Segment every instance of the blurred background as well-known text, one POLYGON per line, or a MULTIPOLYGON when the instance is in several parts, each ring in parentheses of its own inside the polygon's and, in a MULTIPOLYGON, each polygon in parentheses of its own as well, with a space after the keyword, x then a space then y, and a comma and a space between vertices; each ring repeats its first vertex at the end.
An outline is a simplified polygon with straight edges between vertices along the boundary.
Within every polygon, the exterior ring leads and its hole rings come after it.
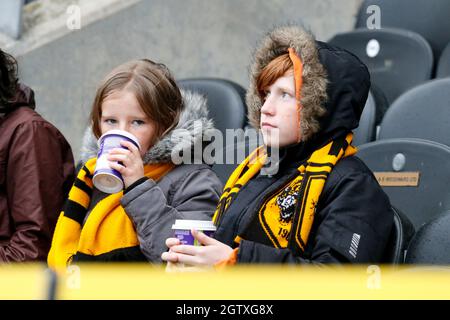
POLYGON ((318 39, 326 41, 335 34, 353 29, 361 0, 323 0, 319 1, 299 0, 134 0, 34 0, 30 1, 16 0, 2 0, 0 6, 0 47, 18 58, 20 79, 35 91, 38 112, 60 129, 71 144, 76 160, 78 160, 81 140, 97 85, 112 68, 131 59, 146 58, 165 63, 172 71, 176 79, 199 77, 215 77, 229 79, 246 88, 248 83, 248 66, 251 59, 251 52, 257 40, 274 25, 290 22, 301 23, 312 31, 318 39))

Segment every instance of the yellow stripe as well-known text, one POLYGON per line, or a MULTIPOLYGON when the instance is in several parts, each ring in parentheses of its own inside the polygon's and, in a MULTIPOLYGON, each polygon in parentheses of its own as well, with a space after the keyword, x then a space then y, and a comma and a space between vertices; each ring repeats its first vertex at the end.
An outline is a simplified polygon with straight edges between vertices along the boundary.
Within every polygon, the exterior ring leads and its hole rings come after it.
MULTIPOLYGON (((312 266, 253 265, 249 266, 242 265, 226 268, 219 272, 212 270, 201 270, 204 272, 185 272, 178 274, 165 272, 164 267, 150 267, 146 264, 119 263, 95 264, 90 263, 74 266, 57 276, 56 299, 81 300, 142 300, 185 300, 188 291, 189 299, 198 300, 199 306, 202 301, 211 299, 236 301, 252 299, 261 301, 258 310, 269 314, 273 313, 275 319, 279 312, 278 308, 287 306, 276 302, 280 300, 290 300, 295 307, 295 300, 329 299, 338 300, 346 299, 357 300, 445 300, 450 300, 450 279, 448 267, 424 267, 408 265, 397 268, 388 265, 376 266, 372 265, 344 266, 337 268, 319 268, 312 266), (280 286, 280 281, 284 281, 283 290, 273 290, 280 286), (268 310, 267 305, 277 305, 268 310)), ((45 266, 39 263, 25 264, 0 264, 1 300, 21 299, 47 299, 52 283, 45 266)), ((174 313, 183 307, 183 303, 179 303, 171 309, 174 313)), ((237 306, 227 305, 230 311, 238 314, 237 306)), ((271 319, 270 315, 261 318, 271 319)), ((211 310, 209 314, 215 315, 211 310)))
POLYGON ((93 185, 92 179, 85 177, 85 180, 84 181, 87 186, 92 189, 93 189, 94 186, 93 185))
MULTIPOLYGON (((78 250, 83 253, 91 255, 98 255, 106 253, 116 249, 132 247, 140 244, 133 224, 120 203, 120 199, 124 196, 122 191, 108 196, 100 201, 93 209, 87 219, 81 232, 78 250)), ((172 163, 166 163, 164 164, 152 164, 144 166, 144 172, 145 176, 157 181, 175 167, 172 163)))
POLYGON ((326 181, 326 176, 315 176, 313 177, 309 177, 308 181, 306 181, 307 184, 305 189, 310 191, 305 194, 305 195, 300 208, 300 213, 303 212, 303 215, 301 223, 298 223, 296 230, 295 235, 296 242, 300 248, 304 251, 305 248, 302 245, 299 239, 299 235, 305 245, 309 237, 309 236, 314 219, 317 202, 324 185, 326 181))
POLYGON ((324 172, 331 172, 331 170, 330 166, 324 166, 326 165, 320 167, 316 167, 308 166, 307 171, 311 173, 324 172))
MULTIPOLYGON (((69 258, 78 251, 90 255, 99 255, 117 249, 130 247, 139 245, 139 243, 134 226, 121 205, 119 200, 123 197, 123 192, 119 192, 108 196, 95 205, 82 228, 80 227, 79 223, 66 217, 62 213, 58 220, 53 238, 49 256, 48 257, 49 266, 56 269, 65 266, 69 258)), ((174 168, 173 163, 167 163, 163 164, 144 165, 144 175, 157 181, 168 172, 174 168)), ((73 185, 69 193, 69 199, 81 205, 85 208, 89 208, 90 202, 90 197, 86 192, 73 185)), ((92 182, 83 168, 78 174, 77 178, 92 188, 92 182)), ((93 173, 96 163, 96 158, 86 161, 85 167, 90 174, 93 173)))
POLYGON ((245 185, 252 177, 258 173, 264 164, 266 159, 267 155, 263 146, 262 146, 255 149, 233 172, 230 176, 225 185, 224 190, 220 198, 218 207, 214 213, 212 220, 216 225, 220 217, 219 215, 221 211, 224 212, 228 207, 230 203, 230 196, 235 193, 239 192, 241 186, 245 185), (241 176, 242 173, 246 167, 248 167, 247 171, 241 176))
POLYGON ((243 239, 239 236, 236 236, 234 240, 235 243, 240 244, 240 243, 243 239))
MULTIPOLYGON (((184 272, 180 274, 166 273, 163 268, 151 268, 142 264, 85 264, 80 266, 76 278, 73 273, 63 274, 57 283, 57 299, 72 299, 76 300, 93 299, 117 300, 126 299, 186 300, 187 291, 190 299, 202 301, 214 299, 231 301, 253 299, 263 305, 264 300, 286 300, 337 299, 367 300, 390 299, 394 300, 405 299, 450 299, 450 283, 449 268, 406 266, 396 270, 389 266, 347 266, 336 268, 319 268, 312 266, 293 266, 267 265, 237 266, 226 268, 220 272, 200 270, 204 272, 184 272), (281 290, 273 290, 280 287, 281 281, 285 284, 281 290), (74 290, 73 284, 80 285, 74 290)), ((12 290, 17 290, 15 283, 10 283, 12 290)), ((277 310, 274 306, 272 312, 276 318, 277 310)), ((228 308, 237 313, 237 307, 228 308)), ((22 295, 30 294, 23 289, 22 295)), ((8 286, 2 291, 9 292, 8 286)), ((269 309, 261 307, 264 312, 269 309)), ((264 304, 271 305, 270 301, 264 304)), ((184 306, 180 303, 180 309, 184 306)))
MULTIPOLYGON (((274 247, 287 247, 288 243, 289 231, 291 233, 292 221, 296 221, 294 240, 301 250, 304 250, 302 243, 306 244, 313 224, 316 207, 327 178, 334 166, 341 158, 355 154, 357 149, 351 145, 352 139, 352 133, 349 133, 345 138, 348 144, 345 150, 341 148, 336 156, 329 153, 335 142, 331 141, 325 146, 313 152, 306 164, 298 167, 299 176, 291 181, 274 193, 272 197, 265 202, 261 207, 259 213, 259 222, 267 237, 272 243, 274 247), (300 189, 299 184, 306 184, 305 193, 301 199, 300 210, 296 214, 304 213, 300 222, 300 217, 294 218, 290 223, 282 220, 280 216, 282 208, 277 204, 277 198, 283 196, 282 192, 292 190, 296 188, 297 193, 300 189), (308 173, 308 181, 303 181, 303 175, 308 173), (289 185, 290 189, 286 189, 289 185)), ((264 149, 258 148, 234 171, 227 183, 221 198, 220 208, 216 210, 213 221, 217 224, 220 220, 219 213, 219 209, 223 212, 227 210, 231 197, 239 192, 241 188, 260 170, 265 160, 266 155, 261 152, 264 149), (243 175, 242 172, 247 166, 247 170, 243 175), (254 165, 250 164, 252 159, 254 165)))
POLYGON ((96 205, 86 221, 81 232, 78 250, 83 253, 91 255, 99 255, 120 248, 125 248, 140 245, 133 224, 118 201, 122 198, 123 192, 108 196, 96 205))
POLYGON ((66 268, 69 258, 76 253, 77 250, 79 235, 80 237, 81 227, 78 222, 64 216, 64 212, 61 212, 55 228, 55 231, 53 236, 52 243, 47 260, 49 267, 59 271, 63 271, 66 268))
POLYGON ((90 198, 84 191, 80 189, 75 186, 73 186, 69 194, 69 199, 78 203, 84 207, 86 209, 87 209, 90 203, 90 198))

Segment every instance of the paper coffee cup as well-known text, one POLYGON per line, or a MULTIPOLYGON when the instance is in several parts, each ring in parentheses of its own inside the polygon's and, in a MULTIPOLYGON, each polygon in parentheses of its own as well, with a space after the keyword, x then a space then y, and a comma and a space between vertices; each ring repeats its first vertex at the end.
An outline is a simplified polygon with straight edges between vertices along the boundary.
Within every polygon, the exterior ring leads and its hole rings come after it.
POLYGON ((213 235, 216 230, 216 226, 214 225, 212 221, 202 220, 176 220, 172 226, 172 230, 174 230, 174 236, 180 240, 181 244, 190 245, 200 245, 197 240, 195 240, 191 232, 191 228, 202 232, 210 237, 213 235))
POLYGON ((93 178, 93 185, 99 190, 105 193, 116 193, 124 189, 124 185, 123 178, 119 172, 111 168, 110 167, 107 159, 109 151, 114 148, 125 148, 119 143, 124 140, 128 141, 136 145, 140 149, 139 143, 136 137, 128 132, 120 130, 110 130, 101 136, 98 141, 99 152, 98 152, 96 165, 93 178))

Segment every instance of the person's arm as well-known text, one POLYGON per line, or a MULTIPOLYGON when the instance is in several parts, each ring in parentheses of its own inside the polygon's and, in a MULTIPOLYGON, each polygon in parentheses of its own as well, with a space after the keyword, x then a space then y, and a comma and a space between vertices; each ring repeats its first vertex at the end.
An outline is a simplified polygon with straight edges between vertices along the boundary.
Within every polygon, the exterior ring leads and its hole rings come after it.
POLYGON ((316 231, 310 235, 305 258, 294 255, 289 249, 279 249, 252 241, 241 240, 237 252, 222 243, 203 235, 196 237, 204 246, 198 247, 182 245, 174 238, 168 239, 166 243, 171 250, 163 255, 164 261, 185 263, 195 266, 214 265, 224 262, 228 259, 233 263, 286 263, 322 265, 329 264, 379 262, 381 258, 393 224, 393 215, 388 198, 382 190, 371 173, 366 171, 346 172, 338 168, 328 180, 320 201, 315 218, 316 231))
POLYGON ((68 171, 69 164, 64 162, 68 159, 63 159, 60 142, 54 127, 43 121, 32 121, 20 125, 15 131, 10 146, 10 153, 7 164, 7 173, 6 177, 8 206, 15 229, 8 243, 0 246, 0 262, 15 262, 39 260, 45 260, 48 252, 54 227, 63 202, 64 172, 68 171))
POLYGON ((162 259, 170 263, 180 263, 196 267, 204 267, 213 266, 221 268, 238 263, 303 263, 314 264, 333 263, 337 264, 343 262, 338 260, 332 255, 326 254, 322 255, 320 260, 313 261, 294 256, 290 250, 286 249, 279 249, 251 241, 242 240, 237 248, 233 249, 227 245, 196 230, 191 230, 194 237, 202 246, 182 245, 178 239, 174 238, 168 238, 165 242, 170 251, 162 253, 162 259))
POLYGON ((161 262, 161 253, 167 250, 165 240, 173 235, 172 226, 176 219, 211 220, 219 199, 222 186, 214 172, 208 168, 201 168, 190 172, 171 184, 169 192, 165 194, 161 188, 151 179, 142 179, 129 187, 121 200, 122 205, 132 221, 133 221, 137 231, 141 249, 150 262, 161 262))
POLYGON ((338 169, 333 174, 323 199, 319 200, 315 221, 318 225, 316 233, 311 235, 307 248, 309 260, 294 256, 289 249, 277 249, 250 241, 243 240, 240 244, 237 259, 238 263, 307 263, 318 264, 341 263, 368 263, 379 262, 385 249, 393 223, 393 215, 388 198, 370 172, 353 172, 345 173, 338 169))

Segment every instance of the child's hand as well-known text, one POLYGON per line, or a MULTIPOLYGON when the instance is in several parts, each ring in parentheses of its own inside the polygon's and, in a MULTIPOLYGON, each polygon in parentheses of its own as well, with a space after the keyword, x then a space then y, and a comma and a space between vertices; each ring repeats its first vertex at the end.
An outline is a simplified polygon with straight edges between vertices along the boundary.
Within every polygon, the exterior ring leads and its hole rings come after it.
POLYGON ((203 233, 193 229, 191 232, 194 237, 203 246, 181 245, 178 239, 172 238, 167 238, 166 243, 170 250, 167 252, 162 253, 161 257, 163 261, 175 263, 183 263, 192 266, 212 266, 218 262, 228 258, 233 251, 233 249, 219 241, 207 236, 203 233))
POLYGON ((120 144, 128 149, 119 148, 115 148, 110 151, 108 156, 109 164, 111 168, 116 170, 121 173, 126 188, 133 184, 136 181, 144 177, 144 166, 140 152, 138 148, 132 143, 124 140, 120 144))

